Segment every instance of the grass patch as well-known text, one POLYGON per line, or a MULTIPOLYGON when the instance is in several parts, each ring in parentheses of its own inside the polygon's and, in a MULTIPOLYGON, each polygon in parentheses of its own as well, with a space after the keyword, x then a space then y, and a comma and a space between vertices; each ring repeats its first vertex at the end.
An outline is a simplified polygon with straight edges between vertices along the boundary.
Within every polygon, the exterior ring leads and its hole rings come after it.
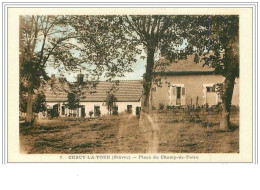
POLYGON ((193 147, 197 146, 197 143, 192 143, 190 144, 186 144, 183 146, 188 147, 193 147))
POLYGON ((175 123, 168 125, 160 124, 160 128, 161 130, 159 136, 159 141, 161 142, 159 148, 159 152, 164 153, 170 153, 168 152, 177 153, 221 153, 231 153, 229 152, 237 153, 239 150, 239 132, 237 128, 233 131, 229 131, 219 130, 219 126, 216 125, 211 127, 204 127, 200 124, 196 124, 188 122, 178 122, 180 123, 175 123))
POLYGON ((85 148, 90 148, 94 146, 95 146, 95 144, 91 142, 83 144, 81 144, 73 146, 72 149, 85 148))
POLYGON ((231 123, 229 126, 229 131, 234 131, 239 129, 239 125, 231 123))
MULTIPOLYGON (((64 153, 69 154, 86 154, 93 153, 98 154, 129 153, 147 153, 147 146, 152 141, 153 133, 150 131, 139 126, 139 121, 136 117, 122 116, 117 116, 105 117, 90 119, 92 120, 84 119, 80 120, 66 119, 47 120, 32 126, 20 125, 20 144, 26 148, 26 152, 32 154, 47 153, 51 154, 55 153, 60 154, 64 153)), ((157 132, 158 144, 158 153, 231 153, 235 153, 239 152, 239 129, 238 125, 233 125, 229 131, 219 130, 219 126, 213 125, 209 127, 207 122, 204 126, 199 123, 184 121, 182 122, 158 123, 159 131, 157 132)))
POLYGON ((61 142, 62 140, 62 138, 54 138, 56 137, 49 138, 43 137, 42 139, 43 141, 52 142, 61 142))
POLYGON ((34 148, 40 147, 43 148, 44 147, 48 147, 52 146, 52 144, 48 142, 44 141, 37 141, 36 143, 35 141, 34 148))

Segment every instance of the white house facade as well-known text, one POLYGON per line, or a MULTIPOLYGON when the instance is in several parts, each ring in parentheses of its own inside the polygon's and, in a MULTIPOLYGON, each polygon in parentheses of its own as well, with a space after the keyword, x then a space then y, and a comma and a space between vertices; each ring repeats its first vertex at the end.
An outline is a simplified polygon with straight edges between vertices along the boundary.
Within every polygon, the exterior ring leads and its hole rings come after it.
MULTIPOLYGON (((142 87, 142 82, 139 80, 123 80, 115 82, 101 81, 97 82, 93 85, 89 86, 84 90, 85 86, 80 86, 81 89, 79 100, 77 108, 72 110, 68 108, 68 96, 69 90, 68 85, 61 85, 58 78, 52 80, 56 81, 52 87, 46 87, 43 89, 46 98, 47 112, 43 115, 47 116, 50 112, 54 110, 58 115, 55 116, 65 117, 68 116, 85 117, 96 116, 99 111, 101 116, 109 114, 109 112, 106 104, 106 100, 108 93, 112 91, 117 100, 113 109, 118 113, 127 113, 135 115, 137 114, 137 109, 140 109, 141 105, 142 87)), ((74 84, 74 88, 78 88, 79 86, 75 85, 74 84)))
MULTIPOLYGON (((214 68, 207 67, 203 62, 197 63, 194 62, 194 56, 188 56, 187 60, 181 60, 176 63, 168 63, 166 67, 159 68, 158 71, 160 74, 158 77, 157 83, 153 84, 153 90, 151 93, 151 100, 152 104, 156 109, 161 104, 172 106, 200 106, 207 105, 210 107, 222 102, 216 86, 220 83, 223 83, 225 79, 222 75, 215 73, 214 68)), ((236 78, 234 88, 232 96, 232 105, 239 106, 239 78, 236 78)), ((162 64, 160 62, 166 62, 162 58, 158 64, 158 65, 162 64)))

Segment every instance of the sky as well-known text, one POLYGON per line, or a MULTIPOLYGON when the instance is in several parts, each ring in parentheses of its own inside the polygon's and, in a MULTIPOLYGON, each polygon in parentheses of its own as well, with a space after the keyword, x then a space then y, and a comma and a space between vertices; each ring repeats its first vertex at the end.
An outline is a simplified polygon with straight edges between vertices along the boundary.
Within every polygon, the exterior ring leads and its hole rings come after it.
MULTIPOLYGON (((145 72, 146 59, 138 59, 136 63, 134 63, 132 68, 134 72, 125 73, 125 77, 118 77, 114 79, 116 80, 141 80, 143 75, 145 72)), ((68 72, 65 72, 63 73, 67 80, 71 82, 75 82, 76 80, 77 75, 79 72, 80 71, 72 73, 68 72)), ((52 68, 54 67, 48 66, 47 65, 46 70, 47 74, 50 76, 53 74, 55 74, 55 76, 59 76, 58 71, 59 70, 52 68)), ((103 77, 102 76, 100 80, 105 80, 107 79, 103 77)), ((82 70, 81 73, 84 74, 85 74, 84 70, 82 70)))

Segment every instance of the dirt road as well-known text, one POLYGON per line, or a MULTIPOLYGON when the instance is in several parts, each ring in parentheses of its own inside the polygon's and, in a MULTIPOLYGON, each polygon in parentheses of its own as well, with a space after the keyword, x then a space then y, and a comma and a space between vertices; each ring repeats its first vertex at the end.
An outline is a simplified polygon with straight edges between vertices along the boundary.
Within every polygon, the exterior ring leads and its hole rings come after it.
POLYGON ((145 113, 144 116, 146 121, 147 119, 148 123, 146 123, 146 133, 144 133, 145 137, 146 138, 148 142, 147 147, 147 153, 157 153, 158 151, 158 147, 159 143, 158 138, 159 128, 157 124, 158 123, 155 123, 153 119, 150 115, 145 113))
MULTIPOLYGON (((140 126, 142 135, 140 134, 145 141, 145 153, 157 153, 158 151, 158 147, 159 143, 158 138, 159 128, 157 124, 156 124, 151 116, 147 114, 144 114, 144 121, 146 122, 144 126, 140 126)), ((128 141, 126 141, 127 135, 129 139, 129 135, 134 134, 130 131, 134 129, 131 126, 131 121, 135 119, 134 116, 130 115, 128 117, 120 122, 117 138, 118 138, 118 146, 121 153, 129 152, 127 150, 127 149, 129 145, 131 146, 128 141)), ((135 132, 136 134, 136 129, 135 132)))
POLYGON ((121 153, 122 153, 126 152, 127 144, 126 144, 127 142, 123 139, 127 136, 128 132, 128 127, 129 123, 131 120, 132 116, 130 114, 127 118, 126 116, 125 119, 121 120, 119 125, 117 137, 118 144, 118 148, 121 153))

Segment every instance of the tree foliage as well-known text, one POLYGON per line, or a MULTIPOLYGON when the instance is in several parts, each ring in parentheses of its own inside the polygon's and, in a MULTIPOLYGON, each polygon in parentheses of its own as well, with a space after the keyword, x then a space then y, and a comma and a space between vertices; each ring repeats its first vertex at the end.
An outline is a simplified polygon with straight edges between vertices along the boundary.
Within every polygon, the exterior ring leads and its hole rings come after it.
MULTIPOLYGON (((33 104, 33 112, 36 113, 42 112, 46 111, 46 99, 45 95, 41 92, 34 95, 32 106, 33 104)), ((24 96, 20 96, 19 105, 19 107, 20 111, 26 113, 27 111, 27 98, 24 96)))
POLYGON ((46 98, 44 94, 42 93, 38 93, 35 98, 34 100, 33 107, 33 112, 36 113, 42 112, 46 111, 46 101, 45 97, 46 98))
POLYGON ((107 97, 105 101, 106 102, 106 106, 110 114, 111 114, 111 113, 113 109, 116 105, 117 99, 114 94, 108 93, 107 97))
POLYGON ((76 95, 77 94, 72 93, 68 93, 68 97, 67 95, 68 101, 67 99, 68 104, 67 105, 70 110, 76 110, 74 109, 78 108, 79 104, 79 100, 76 95))
POLYGON ((137 61, 135 55, 141 53, 141 50, 137 46, 141 44, 137 40, 131 39, 131 37, 125 33, 120 17, 116 16, 84 16, 75 16, 71 17, 70 25, 71 24, 75 30, 78 36, 77 40, 79 45, 76 50, 79 52, 80 57, 83 68, 88 74, 87 78, 94 76, 103 76, 110 80, 114 78, 123 76, 125 72, 132 72, 132 64, 137 61))
POLYGON ((75 34, 72 31, 67 24, 68 17, 64 16, 22 16, 20 20, 20 76, 20 80, 25 87, 29 87, 29 82, 32 82, 32 89, 38 89, 43 79, 48 79, 45 68, 46 68, 47 64, 52 64, 53 67, 59 67, 62 63, 64 67, 71 67, 76 64, 71 59, 75 59, 70 50, 76 46, 70 42, 69 39, 73 38, 75 34), (68 56, 70 59, 66 59, 68 56))
MULTIPOLYGON (((203 16, 199 17, 198 22, 202 28, 203 32, 197 34, 197 38, 201 38, 199 42, 194 42, 195 50, 197 56, 196 57, 204 60, 206 65, 210 67, 215 68, 215 73, 220 74, 225 77, 225 82, 216 84, 216 88, 221 96, 223 107, 222 118, 221 128, 227 129, 230 122, 230 116, 232 97, 235 83, 235 79, 239 77, 239 17, 236 15, 229 15, 221 16, 215 15, 217 16, 203 16)), ((197 61, 201 61, 198 58, 197 61)))
POLYGON ((202 27, 202 32, 197 34, 197 37, 195 38, 196 41, 192 42, 195 47, 195 53, 198 61, 204 60, 206 65, 210 67, 215 68, 215 73, 220 74, 227 78, 234 77, 236 78, 239 77, 239 17, 235 15, 229 15, 225 16, 202 16, 198 18, 198 23, 202 27), (198 42, 196 39, 200 39, 198 42))
POLYGON ((70 40, 75 35, 67 23, 68 16, 63 16, 28 15, 24 16, 20 16, 20 49, 19 47, 20 55, 19 60, 20 76, 20 96, 26 95, 27 99, 27 109, 26 120, 30 122, 32 119, 33 110, 32 99, 35 92, 40 86, 42 82, 48 80, 48 76, 45 69, 47 64, 51 64, 55 68, 60 68, 62 64, 63 68, 75 68, 76 63, 75 58, 71 51, 75 46, 70 40))

